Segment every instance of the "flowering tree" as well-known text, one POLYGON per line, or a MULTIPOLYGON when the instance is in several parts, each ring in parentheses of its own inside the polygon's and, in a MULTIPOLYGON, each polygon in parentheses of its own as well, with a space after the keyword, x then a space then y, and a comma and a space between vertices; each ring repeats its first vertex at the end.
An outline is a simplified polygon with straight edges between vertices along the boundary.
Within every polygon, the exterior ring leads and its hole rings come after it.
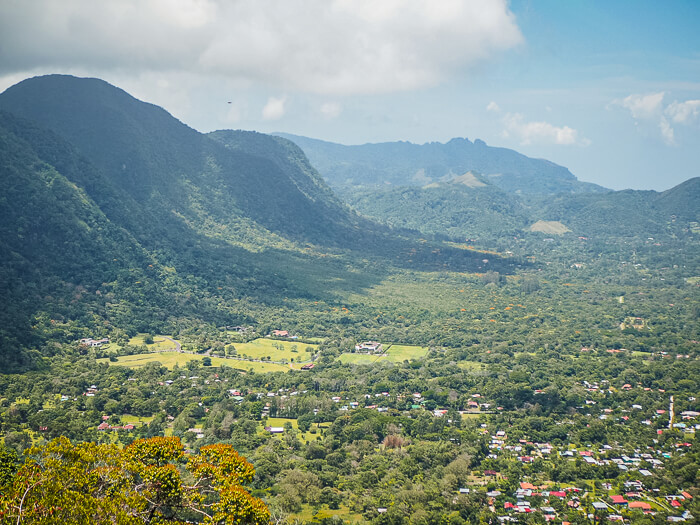
POLYGON ((260 525, 270 523, 270 514, 265 504, 246 490, 242 484, 252 481, 254 467, 230 446, 221 444, 202 447, 198 454, 186 454, 179 438, 158 437, 136 441, 124 449, 111 445, 91 443, 72 444, 67 438, 61 437, 29 451, 29 458, 0 492, 0 523, 44 523, 99 524, 105 523, 132 524, 164 523, 245 524, 260 525))

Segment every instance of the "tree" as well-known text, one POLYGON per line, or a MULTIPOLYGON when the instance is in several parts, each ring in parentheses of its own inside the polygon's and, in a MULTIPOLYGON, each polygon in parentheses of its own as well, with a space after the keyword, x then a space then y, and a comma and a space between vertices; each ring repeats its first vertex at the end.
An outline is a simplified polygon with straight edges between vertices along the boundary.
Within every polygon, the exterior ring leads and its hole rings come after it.
POLYGON ((199 522, 207 524, 265 524, 269 522, 269 511, 261 500, 250 495, 243 485, 250 482, 254 475, 254 467, 230 446, 221 444, 202 447, 198 454, 186 454, 179 439, 160 437, 138 440, 123 449, 110 444, 83 443, 74 445, 64 436, 41 446, 32 448, 26 461, 0 496, 0 521, 5 522, 93 524, 122 523, 134 524, 199 522))

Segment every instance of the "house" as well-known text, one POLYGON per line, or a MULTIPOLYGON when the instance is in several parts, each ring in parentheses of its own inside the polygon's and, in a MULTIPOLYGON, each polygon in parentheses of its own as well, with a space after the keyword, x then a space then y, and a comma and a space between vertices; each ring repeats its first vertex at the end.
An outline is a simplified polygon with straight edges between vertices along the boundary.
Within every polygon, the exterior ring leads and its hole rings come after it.
POLYGON ((276 427, 268 426, 264 428, 266 429, 265 430, 271 434, 280 434, 284 432, 284 428, 282 427, 276 427))
POLYGON ((633 501, 628 503, 628 508, 631 509, 639 509, 643 511, 651 510, 651 506, 650 503, 641 501, 633 501))
POLYGON ((95 340, 91 338, 84 338, 80 340, 80 344, 84 346, 93 347, 98 347, 102 345, 103 344, 108 344, 109 342, 109 338, 104 338, 97 340, 95 340))
POLYGON ((302 365, 301 370, 307 371, 313 369, 314 367, 314 363, 308 363, 304 365, 302 365))
POLYGON ((627 505, 628 501, 621 495, 612 495, 610 497, 614 505, 627 505))
POLYGON ((359 344, 354 347, 356 351, 372 353, 383 353, 383 348, 381 343, 374 341, 368 341, 359 344))
POLYGON ((273 330, 272 333, 273 336, 280 337, 285 337, 285 338, 289 337, 289 332, 286 330, 273 330))

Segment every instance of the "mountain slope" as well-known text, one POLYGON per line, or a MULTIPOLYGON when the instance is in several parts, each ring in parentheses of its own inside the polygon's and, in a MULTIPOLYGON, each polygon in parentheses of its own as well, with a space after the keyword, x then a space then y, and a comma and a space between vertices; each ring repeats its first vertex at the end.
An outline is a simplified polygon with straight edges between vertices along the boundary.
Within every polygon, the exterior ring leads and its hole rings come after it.
MULTIPOLYGON (((101 80, 54 75, 26 80, 0 94, 0 110, 7 110, 0 120, 3 141, 1 182, 6 189, 0 210, 0 275, 9 292, 0 312, 6 330, 0 337, 0 361, 16 367, 28 362, 26 349, 57 350, 45 342, 68 343, 80 338, 121 330, 130 333, 149 331, 171 333, 185 326, 279 323, 281 318, 306 319, 309 307, 321 301, 334 305, 343 304, 348 295, 364 291, 401 269, 479 271, 485 266, 481 254, 436 243, 420 242, 414 232, 397 232, 358 215, 334 195, 297 146, 282 138, 247 132, 224 131, 205 136, 189 128, 159 108, 139 101, 101 80)), ((314 314, 313 326, 329 327, 341 322, 330 307, 314 314)), ((502 273, 512 271, 513 262, 496 257, 488 266, 502 273)))
MULTIPOLYGON (((27 364, 30 360, 22 348, 42 343, 36 324, 49 313, 53 323, 60 322, 61 314, 76 297, 104 283, 118 280, 123 271, 146 266, 148 259, 144 251, 127 232, 111 223, 85 191, 66 178, 53 166, 43 161, 28 141, 14 131, 22 128, 24 137, 41 138, 42 144, 51 144, 54 157, 66 164, 80 164, 87 173, 91 168, 77 158, 69 147, 61 147, 61 140, 6 113, 0 112, 0 182, 3 192, 0 202, 0 277, 3 299, 0 303, 0 367, 6 370, 27 364), (52 303, 48 309, 43 306, 52 303)), ((84 316, 94 304, 87 300, 79 310, 84 316)))
MULTIPOLYGON (((26 80, 10 88, 0 96, 0 107, 45 126, 75 145, 79 151, 104 173, 113 186, 151 212, 130 222, 129 227, 136 229, 145 223, 157 226, 167 225, 162 232, 166 236, 174 219, 190 223, 216 237, 227 237, 222 231, 230 233, 226 240, 246 244, 268 245, 271 239, 260 227, 280 235, 321 244, 333 241, 324 227, 332 214, 334 223, 348 225, 356 219, 338 202, 333 202, 325 186, 313 182, 302 188, 299 181, 309 176, 290 178, 292 171, 266 157, 264 143, 258 150, 242 148, 230 149, 182 124, 162 109, 135 99, 121 90, 100 80, 51 75, 26 80), (297 213, 297 221, 287 221, 289 212, 297 213)), ((274 139, 262 136, 258 141, 273 145, 274 139)), ((285 244, 278 238, 276 244, 285 244)))
POLYGON ((362 214, 374 219, 384 221, 395 227, 409 228, 438 236, 462 241, 466 238, 492 239, 515 235, 529 223, 529 215, 518 198, 505 192, 499 188, 472 175, 468 178, 461 177, 450 182, 432 183, 424 187, 405 187, 347 191, 345 197, 348 203, 362 214))
POLYGON ((625 190, 595 193, 545 195, 514 195, 501 190, 485 178, 472 176, 458 177, 449 182, 432 183, 423 187, 390 187, 371 189, 348 189, 344 194, 346 201, 359 212, 371 218, 398 227, 415 229, 427 234, 459 241, 469 237, 489 244, 505 237, 520 235, 531 230, 531 226, 541 221, 561 223, 561 231, 569 229, 576 235, 604 238, 642 238, 671 235, 677 237, 689 228, 689 223, 700 219, 699 178, 692 179, 665 192, 625 190))
POLYGON ((546 160, 529 158, 513 150, 488 146, 481 140, 470 141, 462 138, 456 138, 444 144, 435 142, 419 145, 406 142, 397 142, 348 146, 292 135, 279 133, 278 135, 293 141, 303 149, 311 162, 325 178, 331 187, 341 192, 354 187, 379 187, 389 184, 396 186, 421 186, 434 182, 447 180, 471 171, 486 175, 493 184, 509 192, 518 193, 571 193, 608 191, 597 185, 578 181, 568 169, 546 160))
POLYGON ((661 193, 655 201, 655 207, 668 215, 676 215, 691 221, 700 222, 700 177, 694 177, 672 188, 661 193))

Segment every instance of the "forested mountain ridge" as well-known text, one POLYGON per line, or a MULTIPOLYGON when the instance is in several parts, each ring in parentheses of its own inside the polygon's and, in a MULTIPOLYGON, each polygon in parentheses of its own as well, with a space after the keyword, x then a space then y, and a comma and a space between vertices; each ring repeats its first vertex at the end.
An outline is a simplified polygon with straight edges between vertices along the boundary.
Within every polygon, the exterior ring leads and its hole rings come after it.
POLYGON ((700 179, 695 178, 664 192, 631 190, 590 193, 547 195, 516 195, 506 192, 492 184, 486 177, 478 176, 468 185, 455 180, 448 182, 433 183, 423 187, 407 186, 348 190, 343 194, 347 203, 364 215, 397 227, 416 229, 424 233, 457 240, 478 239, 482 242, 493 242, 505 236, 520 235, 539 221, 558 221, 576 236, 592 236, 603 238, 645 237, 670 234, 680 234, 700 219, 698 188, 700 179))
MULTIPOLYGON (((104 173, 110 184, 152 211, 147 220, 151 223, 167 223, 165 230, 170 230, 174 221, 192 222, 202 229, 212 220, 236 230, 259 229, 250 220, 273 232, 321 243, 331 242, 318 227, 332 213, 335 223, 343 222, 349 224, 358 220, 322 189, 324 185, 310 183, 302 192, 299 186, 300 176, 291 181, 289 173, 266 157, 264 150, 272 141, 256 150, 243 148, 228 149, 178 121, 161 108, 136 100, 125 92, 98 79, 79 79, 67 76, 51 75, 26 80, 10 88, 0 96, 0 107, 52 130, 75 146, 81 154, 104 173), (287 221, 287 209, 307 210, 294 221, 287 221), (310 197, 315 192, 320 192, 318 198, 310 197)), ((143 223, 140 217, 129 226, 137 227, 143 223)), ((263 245, 269 245, 270 239, 260 239, 263 245)), ((252 237, 242 242, 257 243, 252 237)))
MULTIPOLYGON (((300 149, 285 139, 249 132, 224 131, 205 136, 179 122, 162 109, 140 101, 101 80, 52 75, 25 80, 0 95, 2 154, 0 178, 4 188, 0 245, 4 256, 0 268, 8 293, 2 308, 4 329, 0 353, 6 368, 28 362, 21 348, 40 348, 50 340, 67 342, 95 333, 123 329, 134 333, 199 320, 222 326, 289 314, 280 306, 287 300, 334 302, 390 273, 389 267, 436 269, 478 270, 484 266, 479 253, 419 241, 413 233, 401 234, 358 215, 336 197, 312 167, 300 149)), ((505 272, 513 264, 497 258, 490 266, 505 272)))
POLYGON ((300 146, 331 187, 343 194, 347 190, 354 188, 391 186, 423 186, 434 182, 447 181, 471 171, 483 174, 496 186, 508 192, 544 194, 609 191, 597 185, 580 181, 566 168, 547 160, 530 158, 511 149, 489 146, 479 138, 472 142, 465 138, 455 138, 446 143, 433 142, 420 145, 407 142, 394 142, 348 146, 284 133, 276 133, 300 146))

